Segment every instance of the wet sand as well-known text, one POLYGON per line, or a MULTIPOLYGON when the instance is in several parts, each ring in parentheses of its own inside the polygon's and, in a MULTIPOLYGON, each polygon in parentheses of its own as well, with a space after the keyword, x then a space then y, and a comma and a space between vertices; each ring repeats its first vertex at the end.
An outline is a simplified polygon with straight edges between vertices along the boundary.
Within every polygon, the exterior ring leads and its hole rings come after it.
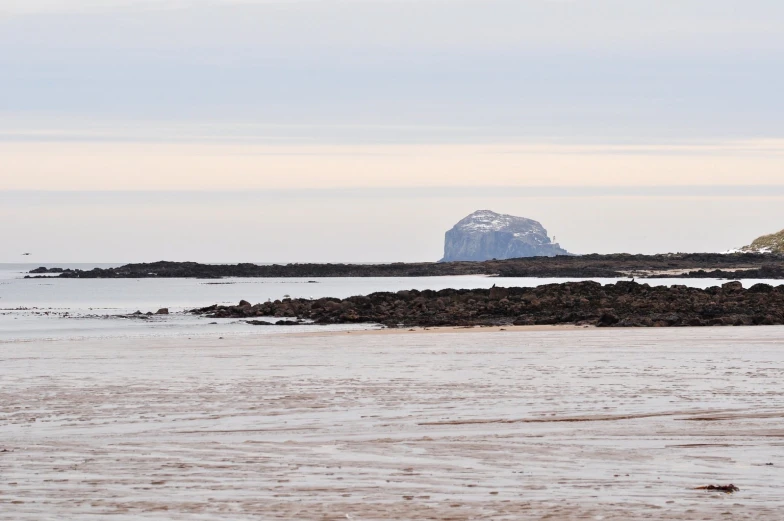
POLYGON ((0 519, 238 520, 525 519, 731 519, 780 520, 784 500, 784 327, 632 330, 598 329, 425 334, 377 334, 289 335, 217 339, 161 339, 0 344, 0 519), (733 495, 693 489, 702 485, 732 483, 741 489, 733 495))
POLYGON ((510 326, 461 326, 398 328, 383 328, 379 327, 355 330, 337 331, 320 331, 316 330, 307 332, 295 333, 281 333, 279 335, 305 337, 315 336, 324 337, 342 336, 349 334, 358 336, 369 335, 401 335, 424 334, 428 335, 435 334, 463 334, 486 333, 515 332, 519 333, 526 332, 540 332, 571 331, 589 329, 595 329, 595 326, 581 325, 543 325, 521 326, 508 325, 510 326))

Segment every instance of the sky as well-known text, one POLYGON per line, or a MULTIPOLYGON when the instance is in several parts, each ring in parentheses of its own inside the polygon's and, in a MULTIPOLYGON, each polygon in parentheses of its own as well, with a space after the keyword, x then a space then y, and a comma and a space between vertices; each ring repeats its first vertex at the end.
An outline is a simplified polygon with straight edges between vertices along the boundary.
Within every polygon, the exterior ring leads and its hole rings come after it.
POLYGON ((167 259, 212 262, 365 262, 438 260, 442 255, 444 231, 473 210, 486 209, 537 219, 566 248, 575 253, 725 251, 784 226, 784 2, 769 0, 0 0, 0 262, 128 262, 167 259))

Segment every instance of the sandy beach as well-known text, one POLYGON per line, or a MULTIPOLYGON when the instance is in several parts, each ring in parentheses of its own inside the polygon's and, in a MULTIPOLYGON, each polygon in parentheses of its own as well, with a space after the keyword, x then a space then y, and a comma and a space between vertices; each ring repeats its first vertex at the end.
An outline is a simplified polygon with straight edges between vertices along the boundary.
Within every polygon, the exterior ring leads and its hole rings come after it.
POLYGON ((6 344, 0 347, 0 518, 32 521, 94 518, 139 520, 258 519, 380 520, 385 519, 781 519, 784 441, 784 327, 650 330, 536 330, 500 332, 395 332, 225 338, 107 340, 6 344), (699 486, 732 483, 741 489, 733 495, 693 489, 699 486))

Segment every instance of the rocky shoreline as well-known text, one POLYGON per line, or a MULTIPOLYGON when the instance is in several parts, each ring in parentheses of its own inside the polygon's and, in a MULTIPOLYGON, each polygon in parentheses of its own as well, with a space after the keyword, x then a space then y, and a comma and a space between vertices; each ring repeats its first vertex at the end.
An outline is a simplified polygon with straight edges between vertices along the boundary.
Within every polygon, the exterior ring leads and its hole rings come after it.
POLYGON ((232 265, 203 264, 192 262, 165 262, 130 264, 115 268, 85 270, 41 267, 31 271, 28 277, 55 276, 62 278, 184 278, 217 279, 229 277, 247 278, 254 277, 277 278, 358 277, 405 277, 479 275, 510 277, 635 278, 716 278, 739 279, 784 279, 784 255, 744 253, 728 254, 690 254, 631 255, 621 254, 543 257, 535 257, 475 262, 467 261, 434 263, 346 264, 308 264, 262 265, 247 263, 232 265))
POLYGON ((258 317, 271 317, 288 322, 307 321, 317 324, 341 324, 374 323, 392 327, 418 327, 500 325, 549 325, 568 324, 607 327, 648 327, 778 325, 784 324, 784 286, 776 287, 759 283, 745 290, 740 282, 731 282, 704 290, 682 286, 660 287, 632 282, 621 282, 605 285, 589 281, 546 285, 533 288, 522 287, 461 290, 383 292, 343 299, 334 298, 277 300, 253 305, 245 300, 234 306, 213 306, 191 310, 190 313, 211 318, 228 318, 243 319, 255 325, 274 325, 258 317))

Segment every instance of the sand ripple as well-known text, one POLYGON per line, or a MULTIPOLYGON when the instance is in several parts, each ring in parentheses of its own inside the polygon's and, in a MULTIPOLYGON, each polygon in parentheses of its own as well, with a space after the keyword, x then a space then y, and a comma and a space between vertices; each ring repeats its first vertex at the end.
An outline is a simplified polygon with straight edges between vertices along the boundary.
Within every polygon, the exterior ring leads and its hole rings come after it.
POLYGON ((0 452, 0 503, 0 519, 26 520, 101 519, 168 520, 322 519, 327 520, 433 519, 438 520, 500 519, 781 519, 784 488, 784 327, 734 329, 511 331, 468 334, 263 337, 220 340, 159 339, 7 344, 0 346, 0 452), (693 489, 698 486, 732 483, 741 491, 731 495, 693 489))

